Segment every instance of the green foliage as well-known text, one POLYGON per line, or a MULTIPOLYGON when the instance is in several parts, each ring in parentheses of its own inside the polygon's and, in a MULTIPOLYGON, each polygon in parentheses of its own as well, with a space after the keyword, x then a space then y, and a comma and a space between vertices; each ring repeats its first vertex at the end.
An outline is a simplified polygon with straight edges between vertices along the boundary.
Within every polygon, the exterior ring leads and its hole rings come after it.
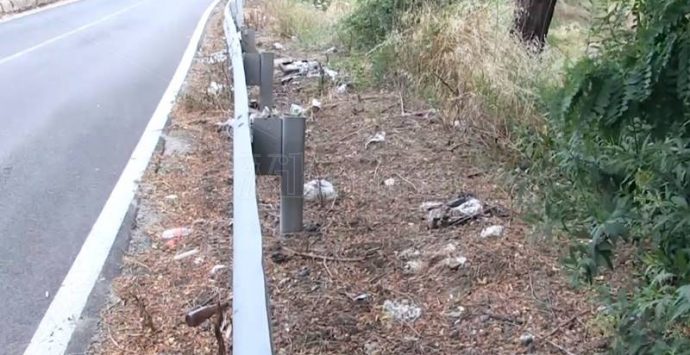
POLYGON ((426 5, 440 5, 448 4, 451 0, 357 0, 355 9, 344 22, 344 29, 348 37, 349 44, 352 48, 359 49, 370 49, 384 42, 389 34, 401 27, 401 21, 403 16, 407 13, 421 8, 426 5))
POLYGON ((596 52, 582 60, 569 71, 566 84, 551 102, 547 149, 542 151, 544 164, 553 172, 548 178, 559 182, 543 190, 545 221, 558 226, 575 240, 566 264, 589 281, 603 268, 613 268, 616 248, 620 243, 633 243, 640 251, 634 260, 646 270, 638 276, 644 282, 629 294, 622 294, 614 303, 618 321, 616 352, 628 354, 667 354, 687 351, 690 341, 682 333, 689 325, 690 311, 690 129, 690 0, 634 0, 607 7, 595 30, 596 52))

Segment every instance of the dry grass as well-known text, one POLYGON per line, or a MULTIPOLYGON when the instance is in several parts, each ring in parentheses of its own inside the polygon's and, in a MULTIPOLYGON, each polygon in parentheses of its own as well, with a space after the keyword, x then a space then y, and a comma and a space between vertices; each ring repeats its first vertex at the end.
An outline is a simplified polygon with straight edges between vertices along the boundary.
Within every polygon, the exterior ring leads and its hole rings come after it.
POLYGON ((404 83, 432 100, 439 109, 445 122, 466 129, 469 137, 477 138, 482 145, 494 146, 497 142, 503 149, 508 148, 513 140, 510 127, 515 123, 538 127, 542 125, 542 116, 537 107, 540 95, 539 90, 547 85, 557 83, 561 80, 566 56, 559 48, 549 47, 538 56, 531 53, 510 34, 513 16, 513 6, 503 1, 480 2, 472 1, 448 7, 441 11, 429 7, 405 19, 412 24, 407 31, 391 36, 387 47, 391 53, 385 54, 386 49, 381 49, 382 53, 391 58, 397 71, 404 79, 404 83))
MULTIPOLYGON (((324 44, 334 41, 336 34, 335 27, 340 19, 344 17, 351 9, 351 3, 347 1, 333 1, 326 9, 322 10, 306 2, 294 0, 277 0, 264 2, 257 10, 261 17, 253 15, 248 16, 251 21, 247 22, 256 24, 255 28, 264 28, 268 26, 274 34, 287 39, 296 38, 301 45, 308 47, 324 44)), ((249 12, 256 15, 256 12, 249 12)))

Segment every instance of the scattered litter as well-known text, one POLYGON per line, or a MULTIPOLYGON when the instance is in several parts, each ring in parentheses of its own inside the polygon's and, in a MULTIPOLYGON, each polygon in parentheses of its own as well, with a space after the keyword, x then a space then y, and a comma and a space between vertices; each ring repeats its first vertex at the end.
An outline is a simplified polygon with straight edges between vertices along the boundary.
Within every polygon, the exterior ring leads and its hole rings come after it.
POLYGON ((423 270, 424 268, 424 262, 420 260, 414 259, 416 260, 410 260, 405 263, 403 270, 403 274, 411 275, 413 274, 417 274, 423 270))
POLYGON ((268 107, 264 107, 264 109, 260 111, 258 110, 250 110, 250 115, 249 113, 250 121, 252 122, 257 119, 261 119, 268 118, 279 115, 279 113, 276 109, 272 110, 268 107))
POLYGON ((449 268, 454 270, 464 266, 467 262, 467 258, 462 256, 459 256, 455 257, 449 257, 445 259, 445 263, 449 268))
POLYGON ((352 300, 360 302, 366 301, 370 298, 369 294, 365 293, 363 293, 358 295, 352 298, 354 299, 352 300))
POLYGON ((328 54, 335 53, 337 52, 337 48, 334 46, 332 47, 331 47, 325 51, 324 50, 324 54, 328 54))
POLYGON ((51 292, 47 291, 45 293, 45 298, 49 298, 50 297, 50 293, 51 292))
POLYGON ((320 70, 321 66, 318 61, 300 60, 302 61, 284 61, 278 64, 280 70, 286 75, 297 74, 301 76, 314 77, 320 76, 320 70))
POLYGON ((174 256, 174 260, 181 260, 187 258, 196 254, 199 253, 199 249, 197 248, 191 250, 181 253, 180 253, 174 256))
POLYGON ((201 257, 196 257, 193 262, 195 265, 199 265, 203 262, 203 258, 201 257))
POLYGON ((210 272, 210 275, 214 275, 220 271, 228 268, 226 267, 228 266, 221 264, 216 264, 218 265, 214 265, 210 272))
POLYGON ((189 236, 192 232, 191 228, 187 227, 177 227, 179 228, 174 228, 165 230, 161 235, 161 239, 166 240, 175 239, 189 236))
POLYGON ((348 86, 350 86, 346 83, 342 83, 344 84, 340 84, 336 89, 336 93, 339 94, 346 94, 348 91, 348 86))
POLYGON ((178 199, 178 195, 174 194, 170 194, 172 195, 168 195, 164 197, 167 200, 174 200, 178 199))
POLYGON ((322 66, 318 61, 310 60, 282 60, 277 63, 278 68, 283 72, 284 76, 281 80, 281 84, 285 84, 293 80, 298 76, 310 78, 319 77, 323 74, 333 81, 337 78, 339 72, 322 66))
POLYGON ((326 75, 332 80, 335 80, 338 75, 338 72, 325 67, 324 66, 323 70, 326 75))
POLYGON ((442 252, 447 255, 452 253, 456 251, 457 249, 456 245, 452 243, 448 243, 442 250, 442 252))
POLYGON ((277 50, 281 51, 285 49, 285 47, 280 43, 277 42, 273 44, 273 48, 276 50, 277 50))
POLYGON ((420 257, 421 253, 418 249, 414 248, 409 248, 404 250, 397 256, 402 260, 408 260, 420 257))
POLYGON ((218 131, 224 130, 228 131, 234 127, 235 119, 231 117, 226 120, 227 121, 216 123, 216 124, 218 128, 218 131))
POLYGON ((529 333, 524 333, 526 334, 521 335, 519 339, 521 344, 524 346, 529 346, 534 341, 534 337, 533 335, 529 333))
POLYGON ((432 201, 430 202, 423 202, 420 206, 419 208, 421 212, 427 212, 433 209, 439 208, 439 207, 443 206, 443 203, 441 202, 432 201))
POLYGON ((428 210, 427 219, 428 227, 431 229, 439 228, 441 226, 447 223, 448 217, 447 213, 447 209, 442 206, 441 207, 428 210))
POLYGON ((394 186, 396 184, 396 180, 393 178, 389 178, 385 180, 384 183, 385 186, 394 186))
POLYGON ((212 81, 207 89, 207 94, 217 96, 222 93, 225 87, 225 85, 212 81))
POLYGON ((227 61, 227 55, 224 51, 221 51, 213 53, 212 54, 202 60, 204 63, 211 64, 221 63, 227 61))
POLYGON ((496 237, 500 237, 502 236, 504 231, 504 227, 500 225, 492 225, 494 226, 487 227, 482 230, 480 236, 482 237, 480 238, 496 237))
POLYGON ((320 110, 322 106, 321 101, 320 101, 316 99, 312 99, 311 106, 312 110, 313 108, 316 112, 316 110, 320 110))
POLYGON ((399 301, 395 300, 385 300, 383 306, 384 312, 390 317, 398 321, 402 322, 413 321, 419 318, 422 313, 422 309, 418 306, 411 302, 407 300, 403 300, 399 301))
POLYGON ((306 110, 301 106, 296 104, 292 104, 290 107, 290 115, 295 116, 302 116, 305 112, 306 110))
POLYGON ((367 141, 365 145, 365 149, 367 149, 370 144, 379 143, 381 143, 385 141, 385 139, 386 133, 382 131, 381 132, 377 132, 374 136, 367 141))
POLYGON ((470 198, 465 202, 456 207, 451 208, 450 212, 452 216, 456 217, 459 216, 470 217, 474 217, 478 215, 482 212, 483 208, 482 203, 478 199, 474 198, 470 198))
POLYGON ((458 318, 462 316, 465 311, 465 308, 462 306, 458 306, 456 310, 446 313, 447 316, 453 318, 458 318))
POLYGON ((323 179, 319 179, 310 181, 304 185, 304 199, 308 201, 325 200, 333 200, 337 197, 337 193, 333 185, 329 182, 323 179))
POLYGON ((492 212, 493 208, 485 209, 482 202, 471 194, 465 193, 445 203, 437 202, 425 202, 420 205, 420 211, 426 214, 427 226, 431 229, 466 223, 481 216, 485 213, 496 215, 492 212))

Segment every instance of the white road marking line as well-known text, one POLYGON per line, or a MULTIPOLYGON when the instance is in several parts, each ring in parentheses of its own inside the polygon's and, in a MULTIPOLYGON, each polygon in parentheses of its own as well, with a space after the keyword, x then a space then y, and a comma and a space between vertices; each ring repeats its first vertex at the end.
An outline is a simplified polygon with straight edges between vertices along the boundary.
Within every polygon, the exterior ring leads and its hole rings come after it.
POLYGON ((206 24, 211 13, 220 0, 214 0, 212 4, 205 10, 192 36, 188 46, 175 73, 126 166, 64 280, 45 314, 24 354, 29 355, 48 355, 64 353, 90 294, 100 274, 138 187, 138 182, 147 167, 180 89, 192 63, 206 24))
POLYGON ((108 15, 97 20, 84 25, 47 40, 21 51, 0 59, 0 65, 4 64, 36 50, 87 29, 109 20, 144 3, 142 2, 138 2, 108 15))
POLYGON ((0 24, 32 15, 46 11, 52 9, 77 2, 82 0, 63 0, 52 4, 43 6, 30 10, 23 11, 19 13, 8 15, 4 17, 0 17, 0 24))

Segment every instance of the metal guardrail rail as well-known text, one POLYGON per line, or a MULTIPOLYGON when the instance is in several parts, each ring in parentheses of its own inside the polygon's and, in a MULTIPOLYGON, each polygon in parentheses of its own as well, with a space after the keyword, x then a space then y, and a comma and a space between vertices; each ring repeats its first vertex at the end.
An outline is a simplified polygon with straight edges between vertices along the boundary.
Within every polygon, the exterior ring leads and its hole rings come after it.
POLYGON ((249 100, 247 91, 240 32, 243 22, 243 0, 237 0, 228 2, 224 12, 224 27, 232 70, 234 94, 233 155, 233 264, 233 353, 240 355, 264 355, 273 354, 265 276, 263 266, 262 237, 258 211, 256 185, 256 173, 252 148, 252 136, 249 112, 249 100))

